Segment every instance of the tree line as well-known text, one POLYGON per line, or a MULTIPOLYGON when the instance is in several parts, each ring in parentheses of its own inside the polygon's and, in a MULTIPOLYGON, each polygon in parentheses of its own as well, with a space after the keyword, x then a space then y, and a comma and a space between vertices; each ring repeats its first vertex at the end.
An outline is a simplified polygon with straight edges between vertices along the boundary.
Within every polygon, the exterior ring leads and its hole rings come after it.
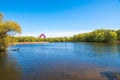
POLYGON ((82 42, 111 42, 120 41, 120 28, 119 30, 115 30, 103 29, 97 29, 99 30, 95 30, 91 32, 81 34, 77 34, 73 36, 73 41, 82 42))
POLYGON ((120 41, 120 28, 119 30, 115 30, 103 29, 96 29, 98 30, 93 30, 95 31, 79 34, 75 34, 74 36, 70 37, 62 37, 48 38, 44 38, 46 39, 42 38, 29 36, 17 37, 16 38, 18 42, 40 42, 44 41, 51 42, 103 42, 101 43, 106 42, 113 42, 120 41))
POLYGON ((72 38, 71 40, 72 37, 67 38, 69 37, 61 37, 47 38, 43 38, 30 36, 21 36, 19 37, 15 37, 18 43, 19 42, 71 42, 72 38))

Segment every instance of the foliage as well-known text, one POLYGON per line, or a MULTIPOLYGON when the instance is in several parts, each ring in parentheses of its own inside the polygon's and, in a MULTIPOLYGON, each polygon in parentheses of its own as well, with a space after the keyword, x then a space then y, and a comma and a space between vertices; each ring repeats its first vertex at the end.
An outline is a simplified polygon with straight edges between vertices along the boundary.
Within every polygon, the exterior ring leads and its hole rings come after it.
POLYGON ((87 33, 80 34, 74 35, 73 39, 74 37, 74 41, 81 42, 81 41, 84 42, 113 42, 117 40, 118 34, 117 35, 116 31, 112 30, 100 29, 87 33))
POLYGON ((45 42, 43 41, 50 42, 67 42, 71 41, 71 37, 69 38, 65 37, 61 37, 51 38, 42 38, 29 36, 23 36, 19 37, 16 37, 17 41, 20 42, 45 42))
POLYGON ((14 37, 12 36, 15 35, 17 33, 19 33, 20 35, 21 31, 20 24, 19 26, 16 22, 10 21, 3 21, 3 17, 1 13, 0 15, 0 52, 2 50, 6 50, 7 48, 8 47, 16 41, 14 37))
POLYGON ((117 35, 117 39, 120 40, 120 29, 116 31, 117 35))
POLYGON ((51 42, 103 42, 101 43, 106 42, 112 42, 119 41, 120 39, 120 30, 115 31, 115 30, 100 29, 96 29, 98 30, 95 30, 91 32, 81 34, 77 34, 72 37, 62 37, 48 38, 43 39, 45 38, 38 38, 29 36, 17 37, 18 42, 40 42, 44 41, 51 42))

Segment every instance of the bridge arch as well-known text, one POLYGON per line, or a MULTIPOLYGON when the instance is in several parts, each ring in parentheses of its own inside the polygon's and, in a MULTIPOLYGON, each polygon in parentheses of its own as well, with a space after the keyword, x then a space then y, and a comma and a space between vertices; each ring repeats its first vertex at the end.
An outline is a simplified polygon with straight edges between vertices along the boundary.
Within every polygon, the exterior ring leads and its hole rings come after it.
POLYGON ((41 37, 46 38, 45 34, 40 34, 39 37, 41 38, 43 38, 41 37))

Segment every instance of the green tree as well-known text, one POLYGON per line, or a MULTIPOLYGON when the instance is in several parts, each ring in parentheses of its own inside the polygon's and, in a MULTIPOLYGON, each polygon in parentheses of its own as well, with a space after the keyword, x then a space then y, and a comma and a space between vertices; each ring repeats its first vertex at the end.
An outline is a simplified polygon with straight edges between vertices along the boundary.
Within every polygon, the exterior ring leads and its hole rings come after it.
POLYGON ((120 29, 116 31, 117 35, 117 40, 119 40, 120 42, 120 29))
POLYGON ((106 30, 105 33, 105 42, 113 42, 117 40, 117 35, 116 31, 112 30, 106 30))
POLYGON ((74 35, 73 37, 73 41, 78 42, 113 42, 117 40, 117 39, 120 40, 120 30, 117 31, 117 32, 113 30, 101 29, 99 29, 88 33, 78 34, 74 35))
POLYGON ((105 42, 105 31, 107 30, 101 29, 93 31, 94 37, 95 35, 94 40, 96 42, 105 42))
POLYGON ((3 16, 4 15, 0 14, 0 51, 1 51, 5 50, 16 41, 14 37, 13 36, 18 33, 20 34, 21 33, 21 29, 20 25, 13 21, 5 21, 3 20, 3 16))

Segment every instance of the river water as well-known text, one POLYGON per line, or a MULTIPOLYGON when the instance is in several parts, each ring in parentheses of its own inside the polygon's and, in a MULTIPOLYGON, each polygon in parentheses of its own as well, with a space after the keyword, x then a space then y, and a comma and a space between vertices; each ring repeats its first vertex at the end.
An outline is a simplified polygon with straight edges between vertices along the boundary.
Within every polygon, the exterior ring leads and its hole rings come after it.
POLYGON ((93 43, 78 43, 67 42, 63 43, 55 43, 35 44, 20 44, 10 47, 7 52, 4 52, 0 53, 0 80, 119 80, 115 75, 115 74, 120 75, 120 45, 118 44, 113 44, 93 43), (17 49, 15 48, 20 48, 20 50, 18 51, 10 51, 13 49, 17 49))

